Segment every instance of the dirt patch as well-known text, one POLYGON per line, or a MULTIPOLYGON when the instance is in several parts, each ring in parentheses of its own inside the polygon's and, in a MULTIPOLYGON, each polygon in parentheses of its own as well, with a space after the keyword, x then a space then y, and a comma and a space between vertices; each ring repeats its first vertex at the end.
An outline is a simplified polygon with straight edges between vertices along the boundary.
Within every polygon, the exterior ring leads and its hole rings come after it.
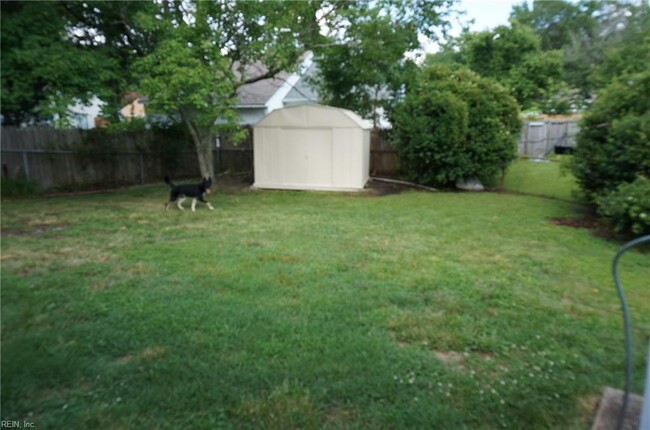
POLYGON ((126 365, 130 363, 135 359, 142 360, 152 360, 164 358, 166 354, 166 349, 161 346, 154 346, 145 348, 136 354, 129 353, 117 359, 115 362, 120 365, 126 365))
POLYGON ((166 348, 159 346, 155 346, 153 347, 149 347, 145 348, 139 353, 139 357, 146 360, 150 360, 154 359, 163 358, 166 354, 166 348))
POLYGON ((606 221, 592 216, 584 216, 586 217, 572 218, 551 218, 550 222, 556 225, 565 226, 575 228, 580 228, 589 230, 594 235, 609 240, 613 240, 620 239, 620 237, 611 227, 606 221))
POLYGON ((30 223, 27 227, 7 228, 3 228, 1 231, 1 235, 5 237, 18 236, 39 236, 46 233, 51 232, 58 232, 63 230, 70 224, 65 222, 61 222, 57 223, 30 223))
POLYGON ((441 361, 447 364, 459 365, 463 362, 465 357, 462 353, 454 351, 433 351, 434 355, 441 361))

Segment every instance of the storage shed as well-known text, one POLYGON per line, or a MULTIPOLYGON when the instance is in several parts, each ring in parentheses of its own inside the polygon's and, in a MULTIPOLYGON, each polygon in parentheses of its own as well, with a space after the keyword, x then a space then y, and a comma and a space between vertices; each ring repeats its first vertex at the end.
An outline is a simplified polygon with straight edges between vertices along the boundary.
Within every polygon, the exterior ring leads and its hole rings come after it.
POLYGON ((363 189, 369 178, 370 140, 371 124, 349 110, 314 104, 303 104, 275 110, 264 117, 254 127, 254 166, 255 178, 254 187, 277 189, 352 191, 363 189))

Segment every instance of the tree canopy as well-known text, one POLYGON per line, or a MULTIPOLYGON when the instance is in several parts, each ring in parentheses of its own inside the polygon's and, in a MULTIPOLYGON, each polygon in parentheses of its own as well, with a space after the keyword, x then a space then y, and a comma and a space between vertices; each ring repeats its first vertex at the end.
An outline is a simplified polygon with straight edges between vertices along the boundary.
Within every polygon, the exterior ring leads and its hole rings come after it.
POLYGON ((376 111, 377 92, 394 90, 402 86, 401 70, 413 67, 402 60, 404 53, 419 46, 418 35, 432 35, 447 23, 446 15, 453 0, 380 0, 373 2, 345 2, 322 0, 298 2, 231 1, 217 2, 166 0, 159 2, 66 1, 54 3, 2 2, 3 35, 3 113, 10 123, 18 123, 31 115, 46 118, 49 114, 43 107, 68 105, 73 98, 86 99, 95 94, 110 102, 110 111, 116 111, 123 93, 138 91, 148 97, 147 110, 183 120, 196 145, 202 175, 213 175, 210 153, 214 129, 218 126, 234 130, 238 120, 235 109, 237 89, 241 86, 274 76, 283 70, 293 70, 304 51, 312 49, 322 70, 321 88, 327 101, 369 114, 376 111), (251 73, 251 64, 259 65, 251 73))
POLYGON ((528 108, 543 101, 558 87, 561 78, 562 58, 559 51, 543 51, 539 37, 528 27, 514 23, 510 26, 498 26, 494 30, 475 33, 466 32, 455 43, 451 49, 456 50, 428 58, 428 63, 437 63, 440 57, 443 63, 453 62, 466 66, 482 76, 497 80, 507 88, 523 108, 528 108))
POLYGON ((315 81, 322 99, 328 104, 354 110, 363 116, 377 121, 379 109, 389 110, 417 67, 413 61, 405 58, 405 54, 420 47, 420 37, 425 36, 434 40, 449 27, 448 19, 454 0, 383 0, 372 3, 359 3, 357 7, 350 7, 343 12, 346 24, 342 33, 329 32, 321 43, 313 47, 320 72, 315 81))
POLYGON ((1 1, 2 111, 6 125, 48 119, 59 113, 65 119, 66 107, 75 100, 87 101, 94 95, 108 96, 107 86, 112 82, 119 80, 118 63, 104 50, 98 52, 91 46, 85 43, 73 43, 74 36, 71 24, 65 17, 65 9, 61 4, 52 2, 17 2, 1 1))

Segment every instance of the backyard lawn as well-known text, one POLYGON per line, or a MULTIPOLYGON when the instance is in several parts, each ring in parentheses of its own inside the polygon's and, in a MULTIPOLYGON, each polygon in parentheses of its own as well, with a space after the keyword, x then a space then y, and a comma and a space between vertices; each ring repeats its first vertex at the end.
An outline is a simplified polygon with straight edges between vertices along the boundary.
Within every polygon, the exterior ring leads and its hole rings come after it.
POLYGON ((576 200, 574 193, 579 189, 573 176, 567 172, 563 171, 562 165, 568 161, 568 156, 557 156, 552 161, 546 160, 542 161, 533 159, 521 159, 514 162, 509 168, 505 177, 504 186, 505 190, 512 192, 536 195, 565 200, 576 200))
MULTIPOLYGON (((580 208, 569 201, 511 194, 410 192, 388 195, 217 189, 210 199, 217 210, 162 210, 169 189, 161 183, 106 194, 2 200, 2 419, 34 422, 37 429, 86 428, 110 429, 189 428, 275 429, 538 428, 588 429, 604 385, 623 388, 624 350, 620 308, 610 273, 611 261, 619 244, 592 235, 588 230, 556 225, 550 219, 581 216, 580 208)), ((634 391, 642 395, 650 320, 650 257, 635 250, 622 257, 621 275, 634 320, 635 358, 634 391)))

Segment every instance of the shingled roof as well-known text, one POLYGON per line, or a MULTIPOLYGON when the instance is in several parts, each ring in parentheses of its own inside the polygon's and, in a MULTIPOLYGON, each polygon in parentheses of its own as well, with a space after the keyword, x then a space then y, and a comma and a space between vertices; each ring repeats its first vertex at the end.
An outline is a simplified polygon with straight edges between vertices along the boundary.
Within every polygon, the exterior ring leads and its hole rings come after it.
MULTIPOLYGON (((237 95, 239 99, 239 107, 258 106, 264 106, 271 97, 285 82, 290 75, 288 72, 282 71, 275 76, 277 77, 265 79, 249 84, 244 85, 237 90, 237 95)), ((251 66, 255 68, 260 66, 251 66)))

